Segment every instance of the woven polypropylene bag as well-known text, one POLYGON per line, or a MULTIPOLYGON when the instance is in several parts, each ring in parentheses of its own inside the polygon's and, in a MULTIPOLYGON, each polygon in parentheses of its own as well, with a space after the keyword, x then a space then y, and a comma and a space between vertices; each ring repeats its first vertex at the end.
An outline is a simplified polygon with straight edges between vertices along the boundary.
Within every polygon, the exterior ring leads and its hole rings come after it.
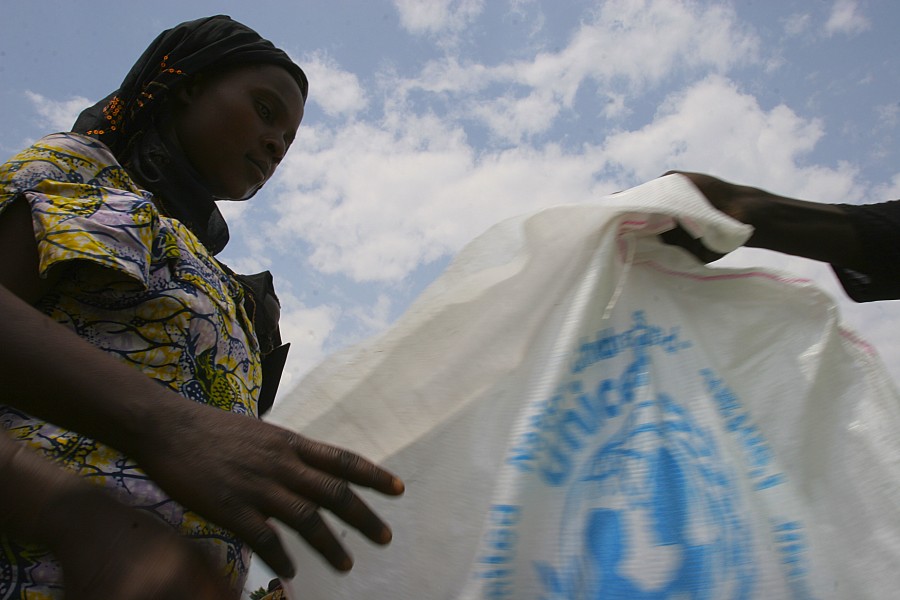
POLYGON ((751 230, 713 210, 687 180, 675 174, 588 204, 558 206, 499 224, 467 246, 448 269, 388 332, 325 361, 272 411, 271 421, 354 450, 396 471, 408 485, 400 500, 366 496, 395 529, 389 548, 375 548, 337 520, 332 523, 356 557, 356 568, 347 576, 336 575, 294 535, 284 532, 301 575, 287 585, 296 598, 450 599, 693 598, 891 598, 900 592, 900 460, 898 395, 871 348, 840 325, 833 301, 807 281, 768 271, 709 268, 680 249, 660 244, 657 234, 679 222, 714 251, 727 252, 745 242, 751 230))

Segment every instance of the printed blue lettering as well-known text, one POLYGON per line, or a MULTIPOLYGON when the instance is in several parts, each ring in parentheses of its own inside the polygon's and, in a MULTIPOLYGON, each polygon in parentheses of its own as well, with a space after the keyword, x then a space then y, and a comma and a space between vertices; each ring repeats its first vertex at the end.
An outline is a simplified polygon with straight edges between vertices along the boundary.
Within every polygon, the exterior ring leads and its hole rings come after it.
POLYGON ((493 548, 499 551, 508 551, 515 547, 517 540, 517 534, 514 532, 507 529, 496 529, 488 535, 488 545, 493 548))
POLYGON ((583 444, 580 438, 581 436, 571 431, 572 428, 577 427, 581 434, 586 435, 593 433, 597 428, 592 424, 588 424, 576 410, 569 409, 566 413, 559 426, 559 435, 566 444, 573 452, 581 449, 583 444))
POLYGON ((492 524, 502 526, 511 526, 515 525, 519 522, 521 510, 518 506, 512 505, 495 505, 491 507, 490 515, 492 524))
POLYGON ((618 412, 616 406, 610 402, 609 397, 615 389, 615 383, 610 379, 605 379, 598 384, 596 393, 598 409, 604 412, 607 417, 616 417, 618 412))
POLYGON ((621 401, 623 403, 631 403, 634 401, 635 391, 638 387, 646 386, 649 382, 648 367, 648 359, 645 354, 641 354, 636 360, 629 365, 622 377, 619 384, 621 401))
POLYGON ((784 482, 785 478, 783 474, 779 473, 779 474, 772 475, 754 484, 755 489, 759 490, 768 489, 780 484, 784 482))
POLYGON ((680 327, 673 327, 666 331, 661 327, 647 324, 645 313, 637 310, 632 316, 633 322, 632 328, 617 334, 613 328, 604 329, 598 332, 593 341, 582 340, 577 350, 577 357, 571 369, 571 373, 579 373, 591 365, 617 356, 628 350, 635 350, 658 346, 668 353, 675 353, 683 349, 691 347, 691 342, 680 339, 680 327))
POLYGON ((794 521, 774 523, 772 527, 773 538, 783 566, 785 574, 789 580, 794 597, 804 599, 811 599, 813 596, 808 588, 806 577, 808 573, 807 545, 803 530, 802 522, 794 521))
POLYGON ((500 600, 508 598, 511 598, 512 591, 510 581, 491 581, 486 584, 484 592, 486 597, 490 600, 500 600))
POLYGON ((714 399, 726 424, 726 429, 734 434, 737 440, 741 444, 748 467, 748 474, 756 490, 768 489, 785 482, 784 473, 771 473, 772 452, 763 434, 752 421, 748 413, 744 411, 738 398, 710 369, 702 369, 699 374, 704 378, 708 390, 714 399))
POLYGON ((518 525, 521 517, 521 506, 506 504, 496 504, 491 507, 488 520, 490 528, 486 535, 484 549, 486 553, 477 559, 480 566, 477 577, 485 581, 483 588, 483 596, 487 598, 507 599, 511 597, 511 581, 514 571, 512 567, 515 558, 518 535, 514 528, 518 525))
POLYGON ((644 312, 635 312, 630 329, 618 333, 610 328, 601 331, 595 340, 582 340, 576 352, 573 373, 578 373, 591 364, 631 351, 634 357, 619 374, 601 379, 592 390, 585 390, 585 381, 579 378, 563 381, 550 397, 537 403, 532 407, 526 430, 514 442, 507 456, 507 463, 520 471, 537 473, 548 485, 561 486, 568 481, 579 454, 587 450, 587 440, 601 432, 611 419, 620 418, 630 411, 639 396, 638 391, 649 384, 650 347, 658 347, 669 353, 677 352, 692 345, 680 339, 680 330, 676 327, 667 329, 648 323, 644 312))
POLYGON ((556 445, 550 447, 544 457, 549 461, 549 464, 543 464, 540 469, 541 474, 547 483, 556 486, 562 485, 568 477, 571 467, 571 463, 569 455, 562 452, 556 445))

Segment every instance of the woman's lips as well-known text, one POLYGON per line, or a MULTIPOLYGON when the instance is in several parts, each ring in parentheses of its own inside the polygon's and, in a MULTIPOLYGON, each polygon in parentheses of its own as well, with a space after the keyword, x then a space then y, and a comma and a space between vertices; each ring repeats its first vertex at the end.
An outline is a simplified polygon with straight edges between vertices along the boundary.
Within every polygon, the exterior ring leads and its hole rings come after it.
POLYGON ((263 181, 267 179, 269 171, 268 165, 258 160, 251 157, 248 157, 249 162, 254 166, 259 173, 263 181))

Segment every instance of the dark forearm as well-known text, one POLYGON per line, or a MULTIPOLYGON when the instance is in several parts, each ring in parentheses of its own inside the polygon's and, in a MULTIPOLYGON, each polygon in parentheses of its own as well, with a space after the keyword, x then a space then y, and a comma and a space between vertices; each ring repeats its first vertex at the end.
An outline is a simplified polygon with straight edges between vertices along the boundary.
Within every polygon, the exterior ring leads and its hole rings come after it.
POLYGON ((30 209, 24 199, 16 199, 0 216, 0 254, 11 259, 0 263, 0 330, 3 342, 0 346, 0 373, 4 386, 0 401, 60 426, 74 430, 132 455, 141 434, 152 433, 158 415, 172 408, 181 399, 138 371, 121 363, 39 312, 31 304, 52 288, 60 274, 56 266, 44 277, 39 277, 38 251, 32 226, 30 209))
POLYGON ((133 456, 141 437, 154 431, 158 415, 168 411, 175 411, 187 403, 140 372, 119 362, 80 338, 76 334, 46 317, 5 288, 0 285, 0 311, 4 315, 2 329, 4 342, 0 347, 0 376, 4 380, 3 402, 60 426, 77 431, 133 456))
POLYGON ((753 226, 755 231, 746 245, 767 249, 829 263, 846 268, 860 269, 864 260, 861 241, 853 224, 840 206, 804 201, 781 196, 753 187, 733 184, 705 174, 685 172, 677 172, 690 180, 714 207, 735 219, 753 226))
POLYGON ((765 193, 765 203, 753 218, 751 224, 755 229, 748 246, 768 249, 825 262, 844 267, 858 269, 862 267, 863 255, 858 235, 851 222, 839 206, 803 201, 765 193))

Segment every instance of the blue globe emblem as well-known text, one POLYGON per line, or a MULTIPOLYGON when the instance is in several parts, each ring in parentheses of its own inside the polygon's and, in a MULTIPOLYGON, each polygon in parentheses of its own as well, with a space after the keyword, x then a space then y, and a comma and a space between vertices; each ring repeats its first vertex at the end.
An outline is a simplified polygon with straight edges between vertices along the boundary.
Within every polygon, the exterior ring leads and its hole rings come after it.
POLYGON ((697 424, 692 415, 665 393, 633 405, 616 433, 587 455, 569 486, 560 527, 559 553, 554 565, 541 561, 534 564, 545 600, 580 599, 624 599, 633 600, 750 598, 756 581, 751 530, 741 511, 741 498, 731 469, 721 454, 713 436, 697 424))

